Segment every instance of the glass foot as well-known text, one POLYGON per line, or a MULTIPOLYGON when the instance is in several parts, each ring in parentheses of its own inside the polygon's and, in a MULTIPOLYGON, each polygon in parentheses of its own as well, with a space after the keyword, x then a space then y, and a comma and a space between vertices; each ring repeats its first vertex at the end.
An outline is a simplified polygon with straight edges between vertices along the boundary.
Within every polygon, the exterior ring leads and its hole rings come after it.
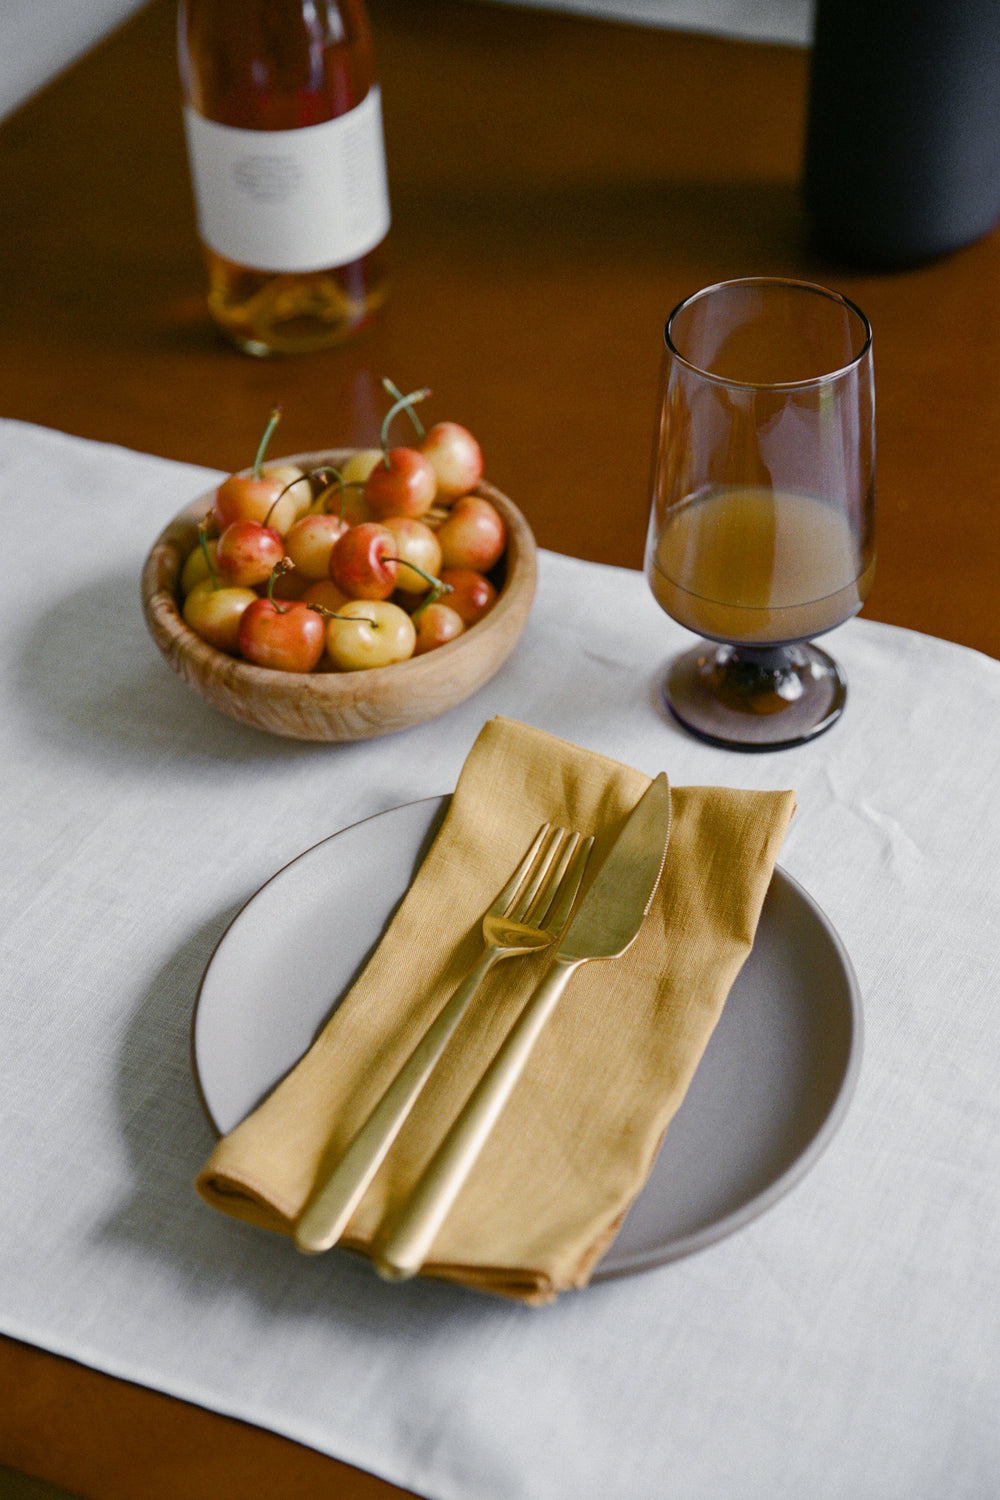
POLYGON ((842 713, 846 699, 847 683, 837 663, 825 652, 810 643, 764 648, 737 647, 704 641, 671 663, 663 689, 664 702, 675 718, 694 735, 714 745, 750 752, 786 748, 808 741, 832 726, 842 713))

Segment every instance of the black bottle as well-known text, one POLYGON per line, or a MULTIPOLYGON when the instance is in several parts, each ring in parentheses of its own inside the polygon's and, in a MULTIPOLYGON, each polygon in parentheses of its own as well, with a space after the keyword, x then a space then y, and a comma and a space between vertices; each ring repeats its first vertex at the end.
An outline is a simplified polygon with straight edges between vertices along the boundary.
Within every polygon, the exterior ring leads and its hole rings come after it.
POLYGON ((852 263, 887 268, 926 261, 988 234, 1000 217, 1000 0, 817 0, 804 171, 804 195, 817 245, 821 252, 852 263))

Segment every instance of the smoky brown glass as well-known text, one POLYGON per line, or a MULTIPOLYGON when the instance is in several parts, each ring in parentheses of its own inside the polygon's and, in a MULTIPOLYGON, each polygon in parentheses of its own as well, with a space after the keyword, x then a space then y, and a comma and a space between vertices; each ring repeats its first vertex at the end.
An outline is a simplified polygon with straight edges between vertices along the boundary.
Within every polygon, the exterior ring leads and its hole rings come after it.
POLYGON ((812 642, 858 613, 871 589, 875 563, 875 412, 871 329, 864 313, 838 293, 808 283, 772 278, 753 278, 717 284, 679 303, 666 323, 651 481, 652 501, 645 562, 647 580, 662 610, 701 640, 669 665, 663 688, 664 701, 676 720, 708 742, 744 750, 769 750, 799 744, 828 729, 845 709, 847 679, 835 659, 812 642))

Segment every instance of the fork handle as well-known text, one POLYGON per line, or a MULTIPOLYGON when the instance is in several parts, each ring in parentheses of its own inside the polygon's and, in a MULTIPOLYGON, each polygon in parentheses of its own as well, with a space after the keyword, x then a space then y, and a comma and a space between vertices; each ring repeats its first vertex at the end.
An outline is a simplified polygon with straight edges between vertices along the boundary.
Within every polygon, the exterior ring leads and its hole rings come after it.
POLYGON ((437 1233, 466 1180, 525 1065, 537 1039, 577 967, 585 960, 560 959, 558 955, 517 1019, 491 1063, 453 1123, 375 1257, 376 1269, 386 1280, 403 1280, 414 1276, 423 1266, 437 1233))
POLYGON ((487 973, 501 955, 488 948, 431 1024, 356 1135, 330 1175, 308 1203, 294 1230, 296 1247, 309 1254, 328 1250, 339 1240, 354 1211, 397 1136, 416 1099, 487 973))

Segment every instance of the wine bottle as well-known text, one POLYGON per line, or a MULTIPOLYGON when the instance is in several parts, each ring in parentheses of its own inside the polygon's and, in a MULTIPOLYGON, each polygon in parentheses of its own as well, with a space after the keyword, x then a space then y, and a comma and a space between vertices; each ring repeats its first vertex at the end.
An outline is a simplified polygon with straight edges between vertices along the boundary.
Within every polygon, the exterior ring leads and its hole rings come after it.
POLYGON ((207 266, 209 314, 237 348, 258 356, 310 351, 339 343, 367 323, 385 300, 387 245, 390 215, 380 97, 365 0, 179 0, 178 59, 198 230, 207 266))

